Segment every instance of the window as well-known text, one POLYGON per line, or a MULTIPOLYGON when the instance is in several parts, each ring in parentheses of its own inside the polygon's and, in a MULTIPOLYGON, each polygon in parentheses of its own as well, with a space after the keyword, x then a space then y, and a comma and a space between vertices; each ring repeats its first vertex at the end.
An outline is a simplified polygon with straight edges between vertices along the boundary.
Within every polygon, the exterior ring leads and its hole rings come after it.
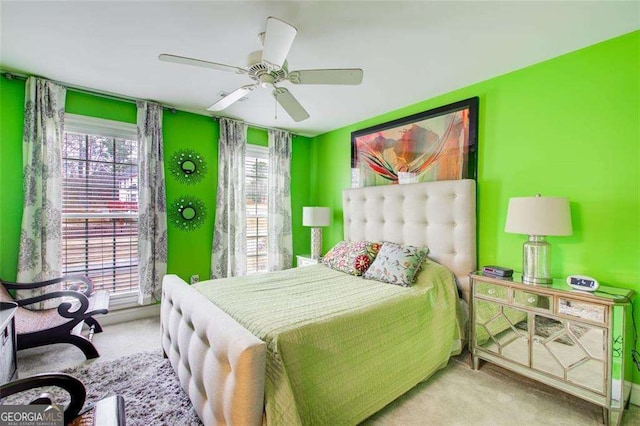
POLYGON ((247 223, 247 273, 250 274, 267 271, 267 240, 268 236, 267 227, 268 203, 268 148, 254 145, 247 145, 245 164, 246 219, 247 223))
POLYGON ((136 125, 117 122, 67 114, 65 118, 65 131, 63 145, 63 174, 62 251, 63 274, 83 274, 91 277, 97 289, 105 289, 118 298, 134 297, 138 289, 137 255, 138 197, 138 146, 136 125))

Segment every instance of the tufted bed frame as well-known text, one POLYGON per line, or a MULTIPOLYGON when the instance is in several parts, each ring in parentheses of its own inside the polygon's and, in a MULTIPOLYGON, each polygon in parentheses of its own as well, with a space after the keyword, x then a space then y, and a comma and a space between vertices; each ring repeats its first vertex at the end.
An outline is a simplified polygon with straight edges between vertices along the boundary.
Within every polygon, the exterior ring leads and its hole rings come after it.
MULTIPOLYGON (((266 344, 174 274, 164 277, 161 313, 161 336, 163 349, 193 405, 204 424, 257 425, 263 423, 263 408, 266 355, 266 344)), ((344 235, 347 240, 387 241, 429 247, 429 257, 446 266, 454 273, 462 297, 468 302, 469 290, 468 274, 476 269, 476 200, 474 179, 384 186, 344 190, 343 196, 344 220, 344 235)))

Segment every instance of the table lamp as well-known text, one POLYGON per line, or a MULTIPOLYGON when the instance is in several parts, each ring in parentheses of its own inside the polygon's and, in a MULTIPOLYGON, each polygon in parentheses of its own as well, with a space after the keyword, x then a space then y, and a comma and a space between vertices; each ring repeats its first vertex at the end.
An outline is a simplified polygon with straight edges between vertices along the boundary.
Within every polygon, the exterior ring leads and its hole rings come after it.
POLYGON ((532 284, 549 284, 553 282, 551 271, 551 246, 546 240, 546 236, 564 236, 572 234, 572 228, 570 211, 568 199, 563 197, 543 197, 538 194, 534 197, 516 197, 509 200, 507 216, 504 232, 524 234, 529 236, 523 247, 523 257, 522 282, 532 284))
POLYGON ((311 238, 312 236, 311 247, 311 257, 318 260, 321 256, 322 246, 322 231, 321 227, 328 226, 330 225, 331 219, 330 208, 326 207, 303 207, 303 226, 312 227, 311 238))

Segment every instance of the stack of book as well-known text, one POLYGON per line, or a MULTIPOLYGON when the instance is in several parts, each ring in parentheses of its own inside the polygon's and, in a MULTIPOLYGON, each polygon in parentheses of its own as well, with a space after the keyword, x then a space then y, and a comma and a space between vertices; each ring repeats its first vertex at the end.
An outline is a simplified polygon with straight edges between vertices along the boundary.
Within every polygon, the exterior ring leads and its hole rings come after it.
POLYGON ((484 266, 482 270, 484 276, 489 276, 499 278, 511 278, 513 274, 513 269, 497 266, 484 266))

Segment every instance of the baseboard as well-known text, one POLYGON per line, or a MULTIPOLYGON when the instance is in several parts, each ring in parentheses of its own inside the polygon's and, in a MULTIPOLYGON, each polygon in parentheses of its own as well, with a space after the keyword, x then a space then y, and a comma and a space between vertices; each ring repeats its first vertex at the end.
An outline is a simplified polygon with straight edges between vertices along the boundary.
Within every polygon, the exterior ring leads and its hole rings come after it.
POLYGON ((154 304, 152 305, 138 306, 121 309, 113 310, 106 314, 98 317, 97 318, 101 325, 108 325, 122 323, 145 318, 156 317, 160 316, 160 304, 154 304))

